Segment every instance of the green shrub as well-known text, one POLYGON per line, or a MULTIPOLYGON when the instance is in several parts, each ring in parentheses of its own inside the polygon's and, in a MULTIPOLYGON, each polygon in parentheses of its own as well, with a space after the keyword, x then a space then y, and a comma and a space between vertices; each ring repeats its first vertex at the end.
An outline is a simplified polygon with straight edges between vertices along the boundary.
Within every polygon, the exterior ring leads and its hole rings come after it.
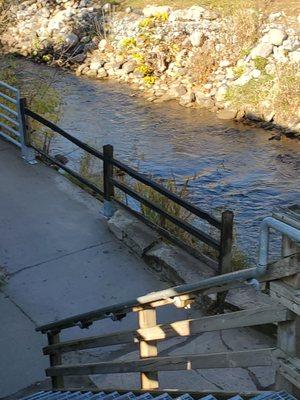
POLYGON ((256 56, 258 57, 255 57, 253 61, 254 61, 255 68, 261 71, 262 72, 266 71, 265 70, 266 64, 267 66, 268 60, 265 58, 260 56, 256 56))

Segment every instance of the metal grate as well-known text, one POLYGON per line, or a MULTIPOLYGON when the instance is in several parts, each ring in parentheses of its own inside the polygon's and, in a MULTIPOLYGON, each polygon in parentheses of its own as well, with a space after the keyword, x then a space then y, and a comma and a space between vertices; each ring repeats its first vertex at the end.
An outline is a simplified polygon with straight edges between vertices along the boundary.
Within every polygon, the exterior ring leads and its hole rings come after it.
MULTIPOLYGON (((152 400, 150 399, 158 400, 218 400, 218 398, 210 394, 200 398, 194 398, 188 394, 184 394, 181 396, 172 398, 167 392, 158 396, 153 396, 152 394, 148 393, 136 396, 132 391, 121 395, 117 392, 106 393, 102 392, 95 394, 91 392, 69 392, 67 391, 63 392, 59 391, 55 392, 51 391, 45 391, 43 392, 39 392, 30 396, 26 397, 20 400, 88 400, 99 400, 97 399, 106 400, 152 400)), ((297 400, 296 398, 283 391, 279 392, 267 392, 254 396, 249 400, 297 400)), ((227 400, 243 400, 245 399, 238 394, 227 400)))

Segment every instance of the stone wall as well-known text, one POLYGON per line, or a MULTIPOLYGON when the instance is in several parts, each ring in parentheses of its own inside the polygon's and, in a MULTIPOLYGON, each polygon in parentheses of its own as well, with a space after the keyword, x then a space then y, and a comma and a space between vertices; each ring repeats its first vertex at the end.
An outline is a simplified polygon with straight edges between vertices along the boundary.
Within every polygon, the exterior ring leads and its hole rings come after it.
POLYGON ((282 11, 266 16, 252 9, 246 9, 238 16, 221 17, 218 13, 196 5, 187 9, 173 10, 167 6, 147 6, 141 11, 133 11, 129 7, 123 12, 117 11, 109 4, 102 6, 97 0, 28 0, 16 5, 12 5, 10 10, 11 20, 2 34, 1 41, 4 52, 16 53, 40 61, 65 67, 75 71, 77 75, 83 75, 97 79, 111 78, 130 83, 151 101, 157 102, 175 99, 184 107, 204 107, 213 110, 223 119, 242 119, 260 121, 261 126, 272 129, 275 124, 279 130, 299 137, 300 127, 300 100, 299 85, 300 43, 297 28, 298 18, 287 18, 282 11))

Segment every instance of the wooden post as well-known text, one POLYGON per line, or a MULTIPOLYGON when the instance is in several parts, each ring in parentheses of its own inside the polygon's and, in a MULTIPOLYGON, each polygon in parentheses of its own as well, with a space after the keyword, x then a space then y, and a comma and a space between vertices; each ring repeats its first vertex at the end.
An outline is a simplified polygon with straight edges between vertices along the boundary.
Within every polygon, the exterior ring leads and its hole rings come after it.
MULTIPOLYGON (((218 274, 224 274, 232 272, 232 256, 233 234, 233 221, 234 215, 232 211, 227 210, 222 213, 221 226, 221 239, 220 244, 219 265, 218 274)), ((222 292, 217 295, 217 308, 219 312, 224 312, 224 305, 227 294, 227 292, 222 292)))
POLYGON ((25 109, 27 106, 27 102, 26 98, 21 98, 19 102, 20 115, 21 121, 23 128, 23 133, 24 143, 26 146, 30 146, 30 139, 29 134, 28 123, 27 118, 25 113, 25 109))
MULTIPOLYGON (((149 328, 157 325, 156 316, 156 309, 151 308, 149 309, 144 309, 138 312, 139 324, 139 328, 143 329, 144 328, 149 328)), ((158 372, 141 372, 140 376, 141 378, 141 389, 147 389, 145 390, 156 389, 159 387, 158 376, 158 372)), ((140 358, 154 357, 158 355, 157 345, 157 341, 149 342, 143 341, 141 340, 139 344, 140 358)))
POLYGON ((103 148, 103 157, 104 155, 103 164, 103 181, 104 195, 104 199, 109 202, 114 195, 114 186, 111 180, 113 177, 113 166, 111 161, 113 158, 113 146, 111 145, 104 145, 103 148))
MULTIPOLYGON (((300 274, 297 274, 284 279, 279 282, 271 283, 270 290, 271 296, 288 308, 295 312, 295 317, 292 321, 278 322, 277 339, 277 344, 279 348, 292 357, 300 358, 300 306, 293 302, 293 297, 300 294, 300 274)), ((300 396, 300 375, 299 377, 297 386, 292 375, 291 377, 282 364, 277 371, 276 376, 276 388, 279 390, 284 390, 296 396, 300 396)), ((290 263, 295 263, 300 265, 300 246, 285 236, 283 236, 282 245, 282 256, 286 257, 293 254, 298 253, 298 255, 292 259, 289 260, 290 263)))
POLYGON ((233 219, 234 215, 232 211, 227 210, 222 213, 221 226, 221 239, 220 243, 219 266, 219 274, 223 274, 227 273, 232 272, 232 256, 233 234, 233 219))
MULTIPOLYGON (((51 376, 52 384, 52 388, 54 389, 63 388, 64 386, 64 380, 63 376, 53 376, 52 378, 51 376)), ((53 354, 50 354, 49 357, 50 363, 50 367, 60 365, 62 364, 62 359, 61 354, 57 353, 53 354)), ((48 345, 52 345, 57 344, 60 342, 60 337, 58 332, 49 332, 47 333, 48 341, 48 345)))

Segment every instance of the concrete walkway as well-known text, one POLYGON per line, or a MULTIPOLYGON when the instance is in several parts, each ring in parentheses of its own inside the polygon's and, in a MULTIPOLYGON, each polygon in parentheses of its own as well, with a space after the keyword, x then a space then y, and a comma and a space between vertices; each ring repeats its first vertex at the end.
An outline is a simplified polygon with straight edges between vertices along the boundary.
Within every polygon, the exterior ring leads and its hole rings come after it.
MULTIPOLYGON (((34 330, 36 326, 47 322, 115 303, 166 286, 146 269, 143 262, 133 255, 111 235, 100 212, 101 204, 74 186, 56 172, 41 163, 34 166, 25 163, 20 157, 20 151, 0 140, 0 233, 1 237, 0 254, 0 266, 5 269, 8 275, 8 283, 0 289, 0 397, 14 392, 38 380, 45 378, 43 369, 47 364, 47 358, 42 356, 41 351, 45 338, 34 330)), ((105 320, 101 325, 102 330, 120 329, 120 325, 105 320)), ((68 335, 83 334, 87 331, 68 330, 68 335)), ((121 326, 133 324, 133 320, 127 317, 121 326)), ((86 332, 92 335, 93 328, 86 332)))
MULTIPOLYGON (((100 211, 101 204, 73 185, 55 171, 40 163, 34 166, 28 165, 21 159, 19 150, 0 140, 0 266, 8 273, 8 283, 0 289, 0 398, 7 396, 37 381, 45 379, 44 370, 49 360, 40 353, 45 341, 45 336, 35 332, 35 327, 44 323, 125 300, 169 285, 162 282, 147 268, 145 264, 112 236, 100 211)), ((219 370, 193 371, 178 374, 166 373, 162 375, 167 385, 212 390, 238 390, 240 386, 245 390, 255 390, 257 386, 266 387, 272 383, 273 369, 252 368, 235 370, 224 370, 220 375, 219 370)), ((160 347, 160 355, 171 354, 224 351, 269 346, 269 339, 255 331, 236 330, 206 334, 194 338, 185 338, 178 341, 172 340, 160 347)), ((62 338, 71 338, 136 327, 136 316, 132 314, 119 323, 106 320, 95 323, 88 331, 75 328, 63 332, 62 338)), ((98 359, 129 359, 136 356, 134 348, 126 346, 116 350, 102 349, 85 355, 75 354, 75 358, 86 361, 98 359)), ((165 307, 159 311, 158 322, 187 317, 187 312, 165 307)), ((118 379, 107 377, 96 378, 95 382, 106 386, 138 383, 136 378, 124 380, 120 375, 118 379)))

